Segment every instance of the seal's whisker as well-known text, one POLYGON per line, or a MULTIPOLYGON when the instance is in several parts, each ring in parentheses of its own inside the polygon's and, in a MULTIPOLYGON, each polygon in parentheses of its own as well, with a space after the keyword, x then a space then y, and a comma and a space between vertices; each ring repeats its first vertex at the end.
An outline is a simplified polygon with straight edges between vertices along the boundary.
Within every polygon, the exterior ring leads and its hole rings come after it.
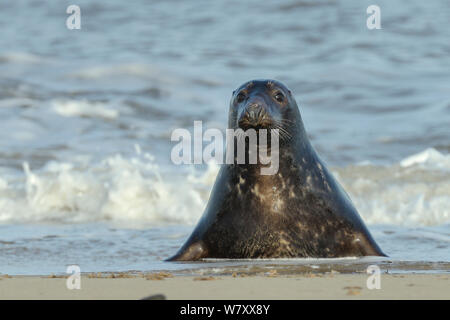
POLYGON ((295 121, 288 119, 281 119, 276 121, 279 121, 277 122, 284 123, 295 124, 295 121))
POLYGON ((273 127, 273 129, 278 129, 279 131, 279 136, 283 141, 287 141, 292 138, 292 135, 279 123, 275 123, 273 127))

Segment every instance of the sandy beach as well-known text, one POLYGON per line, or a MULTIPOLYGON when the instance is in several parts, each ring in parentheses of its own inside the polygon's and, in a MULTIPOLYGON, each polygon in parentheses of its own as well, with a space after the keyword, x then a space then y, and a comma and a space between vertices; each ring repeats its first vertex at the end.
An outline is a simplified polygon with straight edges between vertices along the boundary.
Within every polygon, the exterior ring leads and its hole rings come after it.
MULTIPOLYGON (((136 300, 131 304, 145 306, 145 316, 157 315, 145 300, 163 300, 165 319, 181 300, 237 300, 367 299, 372 300, 450 299, 450 53, 450 1, 319 1, 223 1, 97 1, 81 0, 51 4, 47 1, 5 1, 0 10, 0 197, 0 300, 67 300, 60 305, 75 305, 69 300, 136 300), (381 288, 369 288, 367 280, 380 275, 381 288), (81 288, 69 287, 75 276, 81 288)), ((30 310, 35 314, 63 316, 84 310, 70 306, 60 313, 40 302, 30 302, 44 311, 13 306, 13 313, 30 310)), ((389 314, 387 309, 367 306, 362 314, 343 306, 344 317, 389 314)), ((117 301, 102 310, 124 311, 124 318, 130 318, 132 308, 120 308, 117 301)), ((411 309, 396 301, 391 303, 413 312, 422 306, 413 300, 411 309)), ((330 311, 336 319, 336 308, 313 308, 312 312, 330 311)), ((298 317, 308 314, 291 302, 298 317)), ((280 318, 278 310, 270 314, 280 318)))
POLYGON ((141 299, 155 295, 162 295, 167 299, 197 299, 201 300, 218 299, 450 299, 450 274, 381 274, 381 288, 369 290, 366 285, 367 276, 363 274, 312 274, 281 276, 275 274, 266 276, 244 276, 240 275, 211 277, 179 276, 173 276, 167 273, 154 273, 143 275, 116 274, 102 275, 82 275, 81 280, 81 289, 67 290, 65 277, 17 276, 0 276, 0 299, 141 299))

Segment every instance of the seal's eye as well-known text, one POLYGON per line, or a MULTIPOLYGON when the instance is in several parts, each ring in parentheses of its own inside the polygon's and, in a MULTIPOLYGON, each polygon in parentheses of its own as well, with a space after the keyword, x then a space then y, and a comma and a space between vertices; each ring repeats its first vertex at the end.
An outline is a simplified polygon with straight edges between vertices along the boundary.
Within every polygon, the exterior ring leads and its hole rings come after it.
POLYGON ((285 98, 283 94, 284 93, 282 93, 279 91, 277 91, 274 96, 275 100, 281 103, 282 102, 283 102, 285 98))
POLYGON ((246 97, 246 95, 242 92, 241 92, 237 95, 236 100, 239 104, 240 103, 244 101, 246 97))

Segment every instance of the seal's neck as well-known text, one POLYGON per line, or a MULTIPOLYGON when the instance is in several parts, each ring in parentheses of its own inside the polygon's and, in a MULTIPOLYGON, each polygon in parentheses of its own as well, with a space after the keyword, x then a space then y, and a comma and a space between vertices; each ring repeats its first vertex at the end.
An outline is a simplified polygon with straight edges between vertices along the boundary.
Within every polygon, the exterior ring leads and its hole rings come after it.
POLYGON ((233 166, 238 170, 239 174, 244 174, 245 176, 257 178, 262 175, 264 179, 281 175, 306 166, 304 165, 317 161, 317 155, 310 143, 303 126, 298 126, 295 131, 291 131, 291 135, 288 140, 280 138, 278 145, 273 145, 268 149, 258 149, 258 155, 256 164, 249 162, 251 152, 248 146, 246 148, 246 162, 242 165, 236 161, 233 166))

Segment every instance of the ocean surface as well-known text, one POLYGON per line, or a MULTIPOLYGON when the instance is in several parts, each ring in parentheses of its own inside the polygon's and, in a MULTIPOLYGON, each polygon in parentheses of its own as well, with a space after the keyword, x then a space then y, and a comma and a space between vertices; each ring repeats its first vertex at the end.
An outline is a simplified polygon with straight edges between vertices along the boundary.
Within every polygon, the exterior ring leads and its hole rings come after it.
POLYGON ((218 270, 226 266, 277 265, 306 265, 314 269, 316 265, 360 263, 361 259, 328 261, 302 259, 283 261, 216 261, 188 264, 163 262, 183 243, 202 214, 219 167, 214 164, 176 166, 170 162, 171 134, 175 128, 192 129, 194 120, 202 120, 204 127, 226 129, 230 93, 243 82, 257 78, 275 78, 285 83, 294 93, 313 145, 348 193, 379 245, 390 257, 384 265, 395 264, 397 271, 450 272, 450 6, 448 1, 375 1, 381 8, 381 30, 369 30, 366 25, 368 1, 231 1, 98 1, 76 0, 81 9, 81 30, 67 30, 66 25, 68 1, 18 1, 0 1, 0 274, 40 274, 65 273, 67 265, 78 264, 82 272, 151 270, 218 270))

